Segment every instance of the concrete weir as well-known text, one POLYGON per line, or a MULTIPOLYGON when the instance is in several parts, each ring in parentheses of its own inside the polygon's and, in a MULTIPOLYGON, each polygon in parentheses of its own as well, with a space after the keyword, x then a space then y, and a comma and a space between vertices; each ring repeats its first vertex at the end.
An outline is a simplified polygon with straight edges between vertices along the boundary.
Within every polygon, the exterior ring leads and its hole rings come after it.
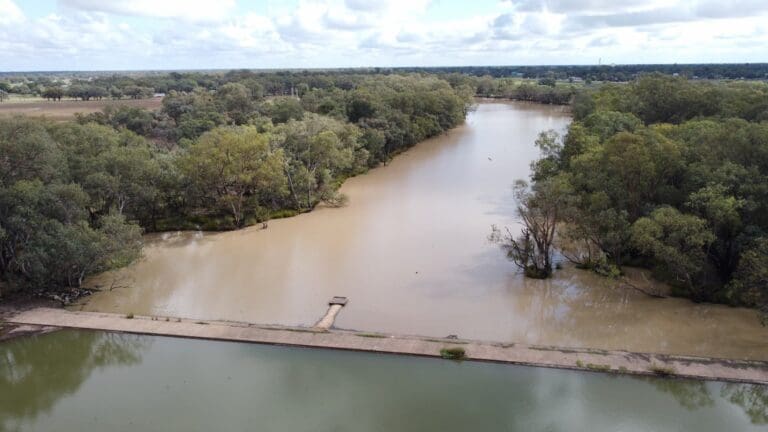
POLYGON ((12 324, 84 329, 154 335, 282 345, 433 357, 441 357, 441 350, 448 348, 462 348, 466 360, 495 362, 544 367, 642 375, 659 375, 711 380, 764 384, 768 384, 768 362, 731 360, 611 351, 497 343, 449 338, 434 338, 341 330, 321 327, 288 327, 221 321, 204 321, 165 317, 133 316, 106 313, 69 311, 61 309, 39 308, 17 313, 6 320, 12 324))

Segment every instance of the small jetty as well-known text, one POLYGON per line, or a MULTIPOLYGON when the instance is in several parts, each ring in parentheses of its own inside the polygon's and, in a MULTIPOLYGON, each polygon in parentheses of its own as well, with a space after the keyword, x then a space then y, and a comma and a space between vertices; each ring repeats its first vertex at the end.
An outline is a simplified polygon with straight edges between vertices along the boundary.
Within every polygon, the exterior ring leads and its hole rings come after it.
POLYGON ((336 317, 340 310, 347 304, 348 300, 346 297, 342 297, 336 296, 331 299, 328 303, 329 307, 324 317, 313 326, 317 329, 327 330, 333 327, 336 317))
POLYGON ((687 378, 761 384, 768 384, 768 362, 718 359, 670 355, 490 342, 462 339, 456 336, 441 338, 398 335, 335 329, 332 322, 346 303, 346 299, 333 299, 325 316, 314 327, 294 327, 223 321, 194 320, 170 317, 127 315, 46 308, 28 310, 9 317, 6 322, 15 325, 83 329, 151 335, 217 340, 406 355, 440 358, 445 356, 445 352, 461 353, 461 360, 493 362, 608 373, 687 378))

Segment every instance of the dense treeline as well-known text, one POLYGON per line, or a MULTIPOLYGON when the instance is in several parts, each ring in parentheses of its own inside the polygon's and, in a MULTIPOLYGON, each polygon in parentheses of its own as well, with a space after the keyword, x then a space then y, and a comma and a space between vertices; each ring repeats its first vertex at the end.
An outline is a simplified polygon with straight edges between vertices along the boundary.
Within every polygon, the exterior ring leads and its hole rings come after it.
MULTIPOLYGON (((134 76, 112 75, 62 81, 57 81, 51 76, 37 77, 30 81, 21 81, 13 86, 5 82, 5 86, 10 92, 30 96, 39 96, 51 101, 72 100, 139 99, 170 94, 209 93, 218 91, 234 83, 243 84, 254 98, 274 96, 290 96, 303 97, 312 91, 311 97, 319 97, 323 91, 337 92, 351 90, 370 77, 375 75, 402 76, 402 72, 395 74, 388 72, 358 72, 351 74, 343 74, 335 72, 294 72, 260 73, 243 70, 224 73, 207 74, 198 72, 184 73, 151 74, 134 76)), ((474 90, 476 96, 563 105, 569 104, 581 83, 557 81, 551 73, 539 79, 497 78, 489 75, 477 76, 458 73, 431 75, 421 72, 426 76, 436 76, 447 81, 455 88, 466 86, 474 90)), ((4 82, 0 81, 0 95, 7 97, 9 93, 1 89, 4 82)))
MULTIPOLYGON (((130 180, 122 176, 142 176, 122 169, 125 161, 135 159, 141 153, 149 153, 147 146, 131 134, 121 133, 102 126, 54 125, 39 121, 17 118, 0 120, 0 210, 0 287, 10 286, 57 287, 79 285, 85 276, 128 263, 137 257, 140 250, 140 229, 121 214, 119 203, 130 191, 118 189, 130 180)), ((141 189, 132 185, 133 190, 141 189)))
POLYGON ((15 76, 0 82, 0 94, 16 93, 37 96, 56 101, 64 98, 85 100, 109 98, 114 99, 132 98, 137 99, 172 93, 214 92, 229 84, 235 83, 244 84, 253 97, 274 96, 303 96, 311 90, 335 90, 348 91, 373 76, 401 75, 409 71, 416 71, 420 74, 442 78, 456 87, 464 85, 474 88, 477 96, 503 98, 549 104, 568 104, 579 89, 594 82, 624 82, 656 70, 668 74, 677 73, 684 77, 706 79, 767 79, 768 66, 761 64, 706 64, 702 65, 650 65, 582 66, 469 67, 413 68, 376 68, 364 69, 261 72, 245 70, 222 72, 134 72, 129 75, 103 73, 62 75, 37 73, 15 76))
POLYGON ((343 179, 386 161, 395 153, 463 122, 474 90, 465 86, 454 87, 439 78, 415 76, 337 77, 316 88, 317 81, 295 82, 294 96, 263 97, 273 79, 261 80, 251 73, 233 73, 214 91, 194 87, 189 91, 170 91, 158 113, 127 107, 107 108, 104 112, 78 116, 77 121, 60 123, 19 117, 0 121, 0 291, 14 288, 40 290, 79 286, 87 275, 124 265, 140 255, 140 232, 181 228, 228 229, 309 210, 322 201, 334 206, 344 203, 336 191, 343 179))
POLYGON ((173 91, 187 93, 198 90, 213 91, 231 82, 240 82, 263 96, 294 95, 301 96, 310 89, 352 89, 368 77, 380 75, 397 75, 416 73, 437 76, 452 82, 460 81, 477 88, 480 96, 502 97, 546 103, 567 104, 576 90, 571 84, 598 82, 627 82, 649 73, 677 74, 690 79, 713 80, 768 80, 768 64, 753 64, 699 64, 548 66, 478 66, 456 67, 371 68, 326 70, 292 70, 265 72, 243 70, 226 72, 158 72, 108 73, 104 72, 54 73, 23 73, 9 74, 0 81, 0 95, 16 94, 40 96, 52 100, 67 98, 85 100, 107 98, 117 99, 150 97, 155 94, 165 94, 173 91))
MULTIPOLYGON (((616 275, 623 264, 643 265, 676 288, 676 293, 696 300, 765 307, 768 303, 768 86, 764 83, 713 84, 651 74, 627 85, 609 85, 578 95, 573 106, 575 118, 563 140, 550 131, 538 140, 543 157, 533 164, 533 185, 521 201, 521 212, 535 221, 524 233, 528 238, 507 239, 533 258, 547 252, 540 246, 553 242, 536 229, 544 221, 557 220, 558 238, 564 255, 581 266, 616 275)), ((542 260, 522 260, 532 274, 552 272, 542 260)), ((510 249, 512 257, 526 257, 510 249)))
POLYGON ((677 74, 681 76, 693 79, 725 79, 736 80, 740 79, 755 80, 768 79, 768 63, 743 63, 741 64, 652 64, 618 65, 552 65, 530 66, 476 66, 446 67, 422 67, 396 68, 395 71, 416 72, 424 72, 440 74, 448 74, 455 73, 478 76, 488 76, 497 78, 506 77, 512 77, 538 79, 553 77, 559 80, 567 80, 571 78, 579 78, 586 81, 600 81, 625 82, 633 80, 644 74, 659 73, 670 75, 677 74))
MULTIPOLYGON (((47 90, 64 91, 66 96, 80 98, 77 91, 66 95, 66 89, 71 85, 78 85, 99 92, 105 92, 112 98, 130 97, 125 91, 129 86, 135 95, 136 88, 157 93, 166 93, 172 90, 186 92, 199 88, 214 90, 226 82, 238 80, 238 75, 244 74, 255 77, 264 84, 265 95, 287 94, 303 82, 310 88, 328 88, 327 82, 335 80, 349 81, 351 85, 363 76, 414 73, 422 73, 432 75, 459 75, 471 77, 522 78, 534 80, 553 79, 564 81, 576 79, 587 82, 627 82, 649 73, 675 74, 692 79, 723 80, 768 80, 768 63, 737 63, 731 64, 652 64, 620 65, 551 65, 529 66, 464 66, 332 69, 268 71, 246 71, 219 72, 207 71, 173 72, 146 71, 117 73, 111 72, 36 72, 0 73, 0 94, 15 93, 42 96, 47 90)), ((334 86, 344 88, 343 84, 339 82, 334 86)))
MULTIPOLYGON (((433 74, 426 73, 418 74, 396 73, 375 69, 354 69, 348 72, 340 70, 330 70, 259 72, 247 70, 235 70, 227 72, 137 72, 129 74, 87 73, 81 72, 70 75, 51 73, 31 73, 27 75, 15 76, 6 80, 0 79, 0 91, 31 96, 38 96, 52 100, 60 100, 64 98, 86 100, 108 98, 116 99, 129 98, 137 99, 172 93, 214 92, 227 85, 235 83, 244 85, 254 98, 274 96, 291 96, 302 97, 311 90, 334 90, 349 91, 376 76, 416 76, 446 78, 433 74)), ((476 84, 470 80, 466 84, 472 86, 476 84)))
POLYGON ((489 76, 473 77, 463 75, 451 74, 444 77, 452 83, 466 83, 475 88, 477 96, 495 98, 502 98, 546 104, 569 105, 577 92, 577 87, 571 83, 559 83, 551 77, 537 80, 524 80, 508 78, 493 78, 489 76))
MULTIPOLYGON (((126 98, 140 99, 171 92, 189 93, 196 91, 216 91, 229 83, 239 83, 247 87, 257 96, 300 96, 311 89, 332 89, 350 90, 371 77, 380 74, 367 70, 356 70, 352 72, 330 71, 302 71, 257 72, 246 70, 236 70, 227 72, 138 72, 130 74, 80 73, 72 75, 64 75, 36 73, 28 75, 16 76, 4 80, 0 79, 0 90, 8 94, 16 94, 30 96, 38 96, 52 100, 59 100, 63 98, 87 100, 105 98, 119 99, 126 98)), ((395 75, 407 75, 402 73, 395 75)))

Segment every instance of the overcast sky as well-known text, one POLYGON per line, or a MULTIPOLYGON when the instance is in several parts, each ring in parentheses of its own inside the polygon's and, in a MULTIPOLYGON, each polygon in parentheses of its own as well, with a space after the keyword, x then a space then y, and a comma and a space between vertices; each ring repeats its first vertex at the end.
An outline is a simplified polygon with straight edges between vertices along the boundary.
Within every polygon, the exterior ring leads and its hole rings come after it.
POLYGON ((249 68, 291 68, 391 66, 570 64, 627 63, 768 62, 768 0, 327 0, 0 0, 0 71, 249 68))

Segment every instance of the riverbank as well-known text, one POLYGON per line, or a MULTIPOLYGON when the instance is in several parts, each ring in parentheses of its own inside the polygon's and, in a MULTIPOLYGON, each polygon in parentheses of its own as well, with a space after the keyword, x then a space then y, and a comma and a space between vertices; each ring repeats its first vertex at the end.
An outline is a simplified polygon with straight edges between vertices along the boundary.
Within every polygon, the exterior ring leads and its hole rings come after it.
POLYGON ((432 338, 335 329, 325 330, 303 327, 275 326, 238 322, 191 320, 172 317, 137 316, 91 312, 74 312, 61 309, 39 308, 15 314, 6 320, 15 325, 69 328, 152 335, 305 347, 406 355, 437 358, 444 357, 447 349, 453 348, 465 360, 514 364, 541 367, 648 376, 663 376, 745 383, 768 384, 768 362, 735 360, 616 351, 489 342, 454 338, 432 338))
POLYGON ((477 95, 473 97, 477 101, 488 103, 497 102, 512 102, 526 104, 540 105, 562 107, 566 111, 570 112, 571 105, 570 100, 566 102, 554 102, 542 101, 518 98, 500 95, 477 95))

